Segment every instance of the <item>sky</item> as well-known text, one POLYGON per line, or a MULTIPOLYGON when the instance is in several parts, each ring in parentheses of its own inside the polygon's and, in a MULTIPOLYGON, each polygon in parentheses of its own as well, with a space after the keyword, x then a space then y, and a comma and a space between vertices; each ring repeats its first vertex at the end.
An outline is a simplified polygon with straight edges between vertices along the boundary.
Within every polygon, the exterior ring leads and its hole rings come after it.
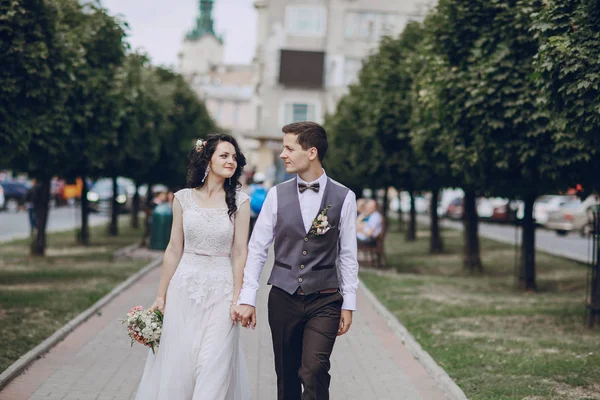
MULTIPOLYGON (((185 34, 192 29, 199 14, 199 0, 102 0, 101 3, 114 15, 121 15, 129 25, 128 40, 133 49, 142 49, 151 56, 153 64, 177 67, 177 54, 180 50, 185 34)), ((225 42, 225 51, 224 58, 226 63, 249 63, 254 55, 256 36, 256 12, 253 6, 253 0, 214 0, 213 15, 215 30, 217 34, 222 36, 225 42)))

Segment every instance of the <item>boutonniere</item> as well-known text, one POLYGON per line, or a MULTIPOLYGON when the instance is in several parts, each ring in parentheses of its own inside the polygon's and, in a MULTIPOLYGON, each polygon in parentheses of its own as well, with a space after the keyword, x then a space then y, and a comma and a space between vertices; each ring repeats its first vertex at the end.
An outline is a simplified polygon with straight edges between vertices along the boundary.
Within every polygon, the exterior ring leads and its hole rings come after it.
POLYGON ((311 229, 309 233, 314 234, 312 235, 318 236, 323 235, 329 231, 329 230, 334 227, 330 225, 328 220, 327 213, 331 205, 327 205, 319 214, 313 221, 311 229))

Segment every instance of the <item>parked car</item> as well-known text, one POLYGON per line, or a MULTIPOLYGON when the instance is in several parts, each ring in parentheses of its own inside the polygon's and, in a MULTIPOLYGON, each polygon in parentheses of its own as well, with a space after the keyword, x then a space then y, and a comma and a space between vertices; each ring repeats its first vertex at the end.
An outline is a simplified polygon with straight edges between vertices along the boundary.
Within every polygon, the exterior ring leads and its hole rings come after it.
POLYGON ((2 188, 3 194, 5 199, 3 209, 4 210, 12 212, 18 212, 20 208, 24 206, 26 195, 29 189, 28 185, 24 182, 12 181, 1 181, 0 185, 2 188))
POLYGON ((488 198, 487 201, 489 201, 489 205, 492 209, 491 216, 488 218, 490 221, 502 223, 509 223, 514 222, 518 219, 517 215, 518 213, 518 209, 522 202, 518 200, 510 200, 503 198, 495 197, 497 198, 488 198))
MULTIPOLYGON (((112 179, 108 178, 104 178, 97 181, 90 189, 87 194, 87 198, 91 211, 109 213, 111 209, 111 204, 113 192, 112 179)), ((116 199, 120 206, 120 212, 129 212, 132 206, 133 196, 135 192, 135 185, 130 179, 119 177, 117 180, 117 197, 116 199)))
POLYGON ((446 211, 445 216, 446 217, 450 219, 458 220, 462 219, 463 215, 463 199, 462 197, 458 197, 451 201, 446 211))
POLYGON ((552 212, 557 211, 565 204, 573 200, 570 196, 556 195, 545 195, 538 198, 534 204, 534 217, 536 221, 539 225, 545 226, 548 221, 549 215, 552 212))
POLYGON ((564 204, 556 211, 552 211, 548 213, 548 219, 545 225, 547 229, 554 230, 558 235, 563 236, 571 232, 577 232, 584 236, 590 232, 591 224, 591 207, 578 200, 570 201, 564 204))
MULTIPOLYGON (((534 204, 533 215, 537 224, 543 226, 545 226, 548 220, 549 212, 558 211, 561 206, 568 202, 575 200, 575 198, 571 196, 561 195, 543 195, 538 198, 534 204)), ((522 219, 524 215, 524 204, 520 204, 517 213, 517 218, 522 219)))

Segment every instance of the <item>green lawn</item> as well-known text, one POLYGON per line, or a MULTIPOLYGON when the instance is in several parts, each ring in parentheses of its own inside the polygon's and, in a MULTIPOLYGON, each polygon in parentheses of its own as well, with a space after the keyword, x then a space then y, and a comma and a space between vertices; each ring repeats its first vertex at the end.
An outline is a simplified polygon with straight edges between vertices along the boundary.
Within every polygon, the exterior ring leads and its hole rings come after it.
POLYGON ((48 235, 47 257, 43 258, 35 258, 28 255, 28 240, 21 240, 0 244, 0 336, 3 342, 0 348, 0 372, 4 370, 17 359, 44 340, 68 321, 86 309, 110 291, 114 287, 147 264, 147 261, 137 260, 112 261, 112 253, 122 247, 140 240, 142 230, 131 229, 126 218, 122 218, 119 237, 107 237, 105 225, 91 229, 92 245, 88 247, 78 246, 74 239, 74 232, 55 233, 48 235))
POLYGON ((587 266, 541 253, 537 255, 537 278, 539 293, 524 293, 514 289, 514 247, 485 239, 481 241, 485 273, 480 276, 470 276, 463 270, 461 261, 462 237, 458 231, 444 231, 446 253, 442 255, 428 255, 428 233, 420 230, 418 242, 408 244, 404 241, 403 234, 390 232, 386 245, 391 270, 379 272, 362 269, 361 279, 414 336, 423 347, 463 390, 469 399, 478 400, 579 400, 600 399, 600 329, 591 332, 584 324, 584 307, 587 266))

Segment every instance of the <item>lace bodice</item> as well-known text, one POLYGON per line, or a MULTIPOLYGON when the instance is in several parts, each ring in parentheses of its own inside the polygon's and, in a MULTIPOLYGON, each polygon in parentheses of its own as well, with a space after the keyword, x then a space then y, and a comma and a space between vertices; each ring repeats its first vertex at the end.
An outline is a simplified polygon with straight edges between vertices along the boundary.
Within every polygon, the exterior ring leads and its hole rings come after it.
MULTIPOLYGON (((192 197, 192 189, 183 189, 174 194, 181 205, 183 212, 184 252, 172 281, 180 288, 187 288, 191 298, 200 304, 207 305, 204 299, 214 297, 210 295, 218 291, 227 295, 233 292, 233 282, 230 255, 232 247, 234 234, 234 219, 229 217, 227 208, 201 208, 192 197)), ((238 208, 249 199, 248 195, 239 191, 236 198, 238 208)))
MULTIPOLYGON (((233 220, 229 217, 227 208, 201 208, 192 197, 192 189, 183 189, 174 194, 179 201, 183 210, 184 249, 188 252, 194 252, 204 255, 226 255, 230 254, 233 240, 234 227, 233 220)), ((236 199, 238 209, 249 197, 243 192, 238 192, 236 199)))

